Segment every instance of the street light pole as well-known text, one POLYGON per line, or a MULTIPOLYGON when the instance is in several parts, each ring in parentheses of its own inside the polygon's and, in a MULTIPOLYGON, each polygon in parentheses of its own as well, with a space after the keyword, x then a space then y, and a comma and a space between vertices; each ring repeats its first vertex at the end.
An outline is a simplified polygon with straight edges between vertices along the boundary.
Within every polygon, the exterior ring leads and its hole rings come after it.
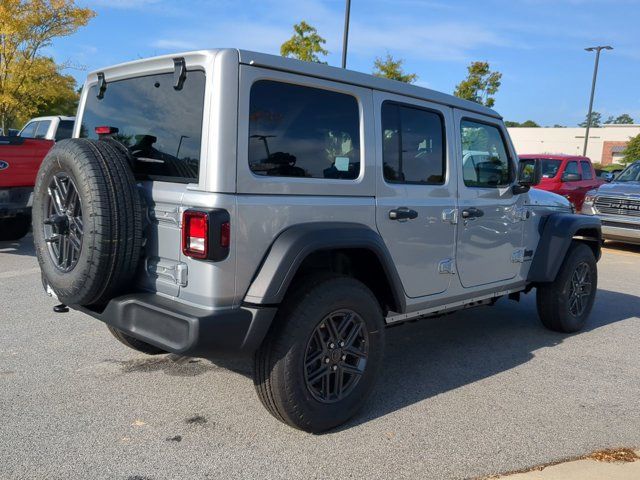
POLYGON ((343 37, 342 63, 342 68, 345 69, 346 67, 347 54, 348 36, 349 29, 350 7, 350 0, 346 0, 345 19, 343 37))
POLYGON ((595 90, 597 76, 599 63, 600 54, 602 50, 610 50, 614 49, 610 46, 597 46, 584 49, 589 52, 596 51, 596 56, 591 90, 589 106, 587 118, 587 123, 585 137, 584 147, 583 152, 583 156, 586 156, 590 129, 591 123, 592 112, 595 90))

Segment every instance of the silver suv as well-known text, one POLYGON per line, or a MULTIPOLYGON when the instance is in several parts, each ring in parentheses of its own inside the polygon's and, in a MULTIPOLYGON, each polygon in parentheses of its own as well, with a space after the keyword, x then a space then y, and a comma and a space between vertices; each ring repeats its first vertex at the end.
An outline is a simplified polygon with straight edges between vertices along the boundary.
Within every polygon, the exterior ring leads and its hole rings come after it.
POLYGON ((57 143, 44 161, 38 175, 33 212, 34 237, 45 289, 61 302, 105 322, 115 337, 130 347, 149 354, 165 353, 209 357, 225 354, 253 353, 255 386, 262 403, 276 418, 300 429, 320 433, 353 417, 372 389, 383 358, 385 327, 400 322, 433 317, 468 307, 494 304, 501 296, 516 299, 536 287, 539 314, 546 328, 569 333, 581 329, 594 304, 601 239, 600 221, 594 217, 572 215, 569 202, 560 196, 530 189, 541 178, 539 163, 518 161, 501 116, 488 108, 431 90, 327 66, 234 49, 223 49, 180 54, 133 62, 91 73, 84 86, 73 139, 57 143))
POLYGON ((582 208, 582 214, 597 215, 601 220, 603 237, 608 240, 618 241, 636 244, 640 244, 640 160, 631 164, 610 183, 603 184, 597 189, 588 192, 585 197, 585 201, 582 208))

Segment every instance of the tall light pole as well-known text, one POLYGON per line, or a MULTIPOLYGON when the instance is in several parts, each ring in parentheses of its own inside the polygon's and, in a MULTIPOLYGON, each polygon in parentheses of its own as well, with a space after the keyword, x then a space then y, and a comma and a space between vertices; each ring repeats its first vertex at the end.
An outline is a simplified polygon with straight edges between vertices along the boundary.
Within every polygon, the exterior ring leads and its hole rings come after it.
POLYGON ((602 50, 610 50, 614 49, 610 46, 597 46, 584 49, 589 52, 596 51, 596 56, 591 90, 589 107, 588 111, 584 147, 583 152, 583 156, 586 156, 587 152, 587 148, 590 128, 594 96, 597 76, 599 63, 600 54, 602 50))
POLYGON ((347 54, 348 36, 349 29, 350 7, 350 0, 346 0, 345 19, 343 38, 342 62, 342 68, 345 69, 346 67, 347 54))

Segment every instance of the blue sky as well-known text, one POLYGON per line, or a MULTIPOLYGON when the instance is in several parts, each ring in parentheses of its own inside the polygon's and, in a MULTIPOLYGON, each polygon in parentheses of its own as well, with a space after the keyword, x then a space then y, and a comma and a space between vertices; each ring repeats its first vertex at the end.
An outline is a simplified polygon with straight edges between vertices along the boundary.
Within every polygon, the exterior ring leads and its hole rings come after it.
MULTIPOLYGON (((610 44, 616 49, 602 54, 594 109, 606 116, 628 113, 640 124, 640 0, 451 0, 352 0, 348 68, 370 73, 374 59, 388 52, 405 60, 405 70, 419 74, 419 85, 450 93, 466 74, 466 66, 473 60, 484 60, 503 73, 502 86, 496 98, 496 108, 506 119, 520 121, 531 119, 545 125, 561 124, 570 126, 582 121, 586 112, 595 54, 585 52, 584 47, 601 44, 610 44)), ((340 63, 344 6, 344 0, 78 0, 79 4, 93 8, 98 15, 90 24, 71 37, 57 40, 49 51, 59 61, 66 61, 88 70, 148 56, 202 48, 236 47, 278 54, 280 44, 291 36, 293 24, 303 19, 315 26, 327 42, 328 62, 334 66, 340 63)), ((68 71, 82 82, 86 72, 81 69, 72 69, 68 71)))

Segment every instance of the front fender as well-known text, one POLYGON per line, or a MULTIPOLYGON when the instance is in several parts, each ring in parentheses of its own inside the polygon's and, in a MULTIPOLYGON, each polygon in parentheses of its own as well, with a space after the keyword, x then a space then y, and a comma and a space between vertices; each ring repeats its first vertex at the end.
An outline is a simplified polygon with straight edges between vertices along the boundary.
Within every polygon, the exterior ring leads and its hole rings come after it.
POLYGON ((599 259, 599 253, 602 242, 601 223, 599 218, 592 216, 563 213, 554 213, 544 218, 540 225, 541 235, 527 278, 528 282, 549 282, 554 281, 571 243, 576 236, 581 236, 579 232, 588 232, 589 236, 585 240, 595 243, 597 247, 596 259, 599 259))

